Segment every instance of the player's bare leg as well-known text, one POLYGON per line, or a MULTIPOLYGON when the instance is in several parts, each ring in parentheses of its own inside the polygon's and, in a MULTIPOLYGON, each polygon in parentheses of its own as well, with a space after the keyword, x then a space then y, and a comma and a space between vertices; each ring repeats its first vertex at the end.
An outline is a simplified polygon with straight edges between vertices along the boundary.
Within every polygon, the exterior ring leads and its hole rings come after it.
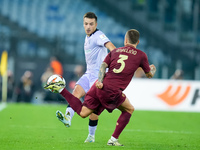
MULTIPOLYGON (((95 132, 97 127, 98 121, 98 115, 92 114, 94 113, 88 113, 92 115, 90 115, 89 124, 89 133, 87 139, 86 138, 85 142, 95 142, 95 132)), ((84 94, 86 94, 84 90, 81 86, 77 84, 74 89, 72 93, 73 95, 79 99, 84 96, 86 95, 84 94)), ((74 114, 75 111, 70 107, 67 107, 66 111, 65 116, 70 116, 72 118, 74 114)), ((70 122, 71 124, 71 121, 70 122)))
POLYGON ((132 114, 134 112, 134 108, 132 104, 130 102, 128 98, 126 98, 124 102, 118 107, 119 110, 128 112, 128 113, 132 114))

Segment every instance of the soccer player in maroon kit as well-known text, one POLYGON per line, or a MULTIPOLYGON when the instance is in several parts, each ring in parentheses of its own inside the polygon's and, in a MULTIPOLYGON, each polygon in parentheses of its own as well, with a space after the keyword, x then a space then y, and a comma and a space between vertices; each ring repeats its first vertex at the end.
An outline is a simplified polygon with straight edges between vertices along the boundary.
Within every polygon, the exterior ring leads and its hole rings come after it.
POLYGON ((125 36, 124 45, 126 46, 115 49, 108 54, 105 59, 101 66, 99 73, 98 79, 95 83, 87 93, 85 99, 83 103, 77 98, 75 97, 63 87, 55 83, 49 84, 44 88, 49 89, 57 90, 61 95, 67 99, 70 105, 77 113, 79 115, 83 118, 87 117, 92 113, 99 115, 105 109, 110 113, 116 108, 122 112, 117 121, 117 124, 114 132, 106 145, 119 146, 124 146, 118 142, 118 138, 121 133, 125 127, 127 125, 134 110, 134 108, 126 96, 122 91, 127 87, 131 80, 136 70, 140 67, 144 70, 145 73, 148 78, 152 78, 156 71, 155 65, 149 65, 147 55, 142 51, 136 48, 139 42, 139 32, 134 29, 128 30, 125 36), (106 74, 106 68, 109 68, 108 72, 106 74))

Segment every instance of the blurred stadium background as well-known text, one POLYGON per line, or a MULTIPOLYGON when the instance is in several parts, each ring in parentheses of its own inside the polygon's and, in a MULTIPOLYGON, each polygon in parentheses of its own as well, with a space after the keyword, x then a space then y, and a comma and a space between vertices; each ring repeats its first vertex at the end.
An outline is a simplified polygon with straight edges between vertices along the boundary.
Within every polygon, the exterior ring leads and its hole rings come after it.
MULTIPOLYGON (((83 24, 83 15, 90 10, 98 15, 98 28, 102 30, 114 44, 117 48, 123 46, 123 41, 126 30, 134 28, 140 31, 141 35, 140 42, 138 48, 145 51, 149 58, 149 63, 154 63, 157 68, 157 72, 154 79, 139 79, 135 77, 142 77, 140 73, 136 75, 128 88, 124 92, 130 99, 136 109, 129 124, 125 129, 120 137, 120 141, 126 146, 126 149, 152 149, 167 150, 165 149, 200 150, 199 114, 200 110, 200 0, 0 0, 0 54, 6 51, 8 52, 8 58, 7 73, 0 77, 0 148, 7 150, 14 149, 27 150, 27 148, 40 150, 53 149, 106 149, 105 145, 113 131, 120 112, 115 110, 110 116, 106 111, 102 113, 96 134, 96 142, 91 144, 84 144, 83 142, 88 133, 88 119, 83 120, 79 117, 74 117, 73 122, 73 126, 67 129, 55 118, 55 113, 57 109, 65 111, 67 102, 58 94, 50 93, 42 88, 43 83, 41 78, 46 71, 53 56, 56 56, 63 66, 63 76, 66 80, 68 90, 72 90, 75 82, 84 71, 85 61, 83 47, 85 35, 83 24), (174 73, 179 69, 184 73, 178 78, 184 80, 174 80, 174 73), (29 102, 27 103, 14 103, 16 102, 29 102), (9 103, 1 103, 7 100, 9 103), (42 105, 32 105, 34 104, 44 104, 42 105)), ((0 70, 5 67, 1 61, 1 66, 0 70)), ((109 147, 109 149, 116 149, 116 147, 109 147)))
POLYGON ((98 26, 117 47, 123 46, 123 41, 124 35, 127 29, 134 28, 139 30, 141 34, 140 43, 138 47, 146 52, 149 58, 149 62, 155 64, 157 68, 157 72, 155 78, 160 79, 169 79, 177 69, 181 69, 184 73, 183 79, 199 81, 200 79, 200 0, 94 0, 6 0, 0 0, 0 54, 5 50, 8 52, 8 70, 13 75, 14 81, 14 86, 18 85, 25 71, 32 71, 34 86, 36 92, 42 91, 41 77, 48 65, 52 56, 56 56, 63 65, 64 77, 69 85, 74 72, 75 65, 85 65, 83 46, 84 42, 85 34, 83 26, 83 16, 86 12, 91 11, 95 13, 98 17, 98 26))

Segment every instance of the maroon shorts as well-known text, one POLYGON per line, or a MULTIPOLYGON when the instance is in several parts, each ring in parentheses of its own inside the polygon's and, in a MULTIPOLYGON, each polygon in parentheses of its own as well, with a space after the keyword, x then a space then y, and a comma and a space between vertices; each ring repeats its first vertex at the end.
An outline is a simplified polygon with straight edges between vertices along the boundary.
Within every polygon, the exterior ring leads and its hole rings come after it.
POLYGON ((84 100, 83 105, 90 109, 94 110, 94 114, 95 113, 98 115, 100 115, 103 110, 105 109, 110 113, 116 108, 120 106, 125 100, 126 98, 125 94, 123 94, 121 90, 112 90, 104 86, 103 89, 100 89, 96 88, 95 83, 91 88, 86 95, 84 100))

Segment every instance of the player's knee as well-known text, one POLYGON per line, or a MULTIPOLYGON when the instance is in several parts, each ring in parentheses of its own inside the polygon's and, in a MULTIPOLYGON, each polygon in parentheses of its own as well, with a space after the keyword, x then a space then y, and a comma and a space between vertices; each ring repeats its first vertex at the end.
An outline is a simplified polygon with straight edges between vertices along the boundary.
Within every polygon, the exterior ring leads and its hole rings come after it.
POLYGON ((133 106, 129 109, 129 113, 132 114, 134 111, 135 110, 133 106))
POLYGON ((85 118, 89 116, 88 115, 84 113, 81 112, 80 115, 81 118, 85 118))
POLYGON ((82 97, 86 94, 84 90, 80 85, 76 85, 72 93, 74 96, 80 99, 82 97))
POLYGON ((98 115, 97 115, 93 113, 91 114, 90 115, 90 119, 93 120, 98 120, 98 115))

